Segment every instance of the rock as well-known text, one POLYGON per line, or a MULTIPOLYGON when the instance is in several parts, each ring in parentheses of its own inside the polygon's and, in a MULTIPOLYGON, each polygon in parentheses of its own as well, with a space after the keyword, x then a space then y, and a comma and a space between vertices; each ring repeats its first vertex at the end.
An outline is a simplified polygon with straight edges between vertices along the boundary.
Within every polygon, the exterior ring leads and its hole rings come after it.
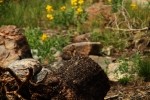
POLYGON ((32 68, 33 70, 33 76, 37 75, 40 71, 41 71, 42 67, 39 61, 31 58, 26 58, 28 59, 17 60, 12 63, 9 65, 8 64, 8 68, 9 68, 21 79, 22 78, 26 79, 25 78, 28 74, 29 73, 28 68, 32 68))
POLYGON ((102 50, 103 53, 108 56, 111 56, 116 53, 115 47, 111 46, 107 46, 109 47, 104 47, 102 50))
POLYGON ((41 82, 45 79, 46 79, 46 77, 47 75, 52 73, 53 72, 49 69, 47 68, 42 68, 42 70, 35 76, 37 77, 34 77, 36 83, 40 83, 41 82))
POLYGON ((92 27, 92 23, 90 23, 94 21, 92 20, 96 20, 100 17, 98 16, 102 16, 103 20, 104 25, 103 23, 101 26, 101 30, 104 30, 106 25, 113 25, 114 20, 115 22, 115 16, 113 12, 112 14, 112 7, 110 5, 106 5, 102 2, 98 2, 100 3, 95 3, 87 8, 86 11, 88 15, 88 19, 89 21, 88 22, 91 27, 92 27))
POLYGON ((111 63, 108 65, 107 74, 108 76, 111 81, 117 82, 120 77, 121 79, 120 75, 121 77, 120 71, 119 74, 119 78, 118 76, 116 72, 118 69, 120 65, 120 63, 111 63))
POLYGON ((103 100, 108 91, 110 87, 109 85, 109 81, 106 74, 105 73, 98 64, 94 62, 91 58, 83 56, 75 56, 68 60, 64 61, 64 65, 58 69, 59 76, 68 86, 71 90, 73 90, 77 97, 77 100, 103 100))
POLYGON ((104 57, 91 55, 89 57, 94 61, 100 66, 101 66, 101 68, 105 71, 107 71, 107 68, 110 63, 112 63, 113 58, 109 57, 104 57))
POLYGON ((28 58, 32 58, 32 53, 31 55, 30 49, 25 36, 21 33, 23 33, 22 30, 13 25, 7 25, 9 26, 4 26, 0 27, 0 66, 5 67, 7 66, 12 62, 19 59, 28 58))
POLYGON ((73 43, 69 45, 67 45, 67 46, 63 48, 62 57, 64 59, 69 59, 72 57, 70 56, 78 55, 82 55, 86 56, 91 55, 101 55, 101 50, 103 46, 100 42, 81 42, 79 43, 73 43))

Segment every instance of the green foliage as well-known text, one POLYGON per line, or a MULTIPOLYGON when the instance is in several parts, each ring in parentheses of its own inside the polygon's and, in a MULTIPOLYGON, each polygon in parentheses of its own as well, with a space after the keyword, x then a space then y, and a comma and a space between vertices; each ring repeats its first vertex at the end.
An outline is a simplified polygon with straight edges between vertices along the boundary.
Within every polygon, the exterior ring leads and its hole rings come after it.
POLYGON ((74 25, 75 24, 73 19, 74 15, 74 13, 73 9, 67 9, 69 10, 61 11, 57 11, 55 14, 53 23, 55 27, 56 26, 59 25, 63 27, 66 26, 64 27, 69 27, 70 25, 74 25))
POLYGON ((145 81, 150 81, 150 59, 148 57, 142 58, 141 59, 142 55, 138 53, 135 53, 134 55, 127 60, 124 59, 124 61, 122 58, 121 62, 122 62, 118 69, 117 68, 116 73, 121 72, 119 73, 124 74, 124 77, 120 78, 119 81, 119 82, 124 84, 125 82, 125 84, 130 80, 134 79, 135 76, 134 75, 138 74, 138 76, 143 77, 145 81), (129 60, 130 62, 132 64, 129 64, 129 60))
POLYGON ((133 62, 132 72, 136 73, 141 77, 143 77, 145 81, 150 81, 150 61, 149 57, 146 57, 142 58, 142 55, 138 53, 137 53, 131 57, 131 61, 133 62))
POLYGON ((29 43, 29 44, 31 48, 31 49, 35 50, 39 51, 38 52, 37 56, 42 59, 41 60, 41 61, 48 60, 50 62, 52 62, 54 59, 53 55, 58 51, 61 51, 62 48, 69 43, 70 39, 69 41, 69 37, 57 36, 59 35, 46 38, 43 42, 41 39, 41 38, 43 34, 40 30, 39 28, 31 29, 27 28, 26 30, 25 28, 25 34, 29 43))
POLYGON ((128 73, 129 73, 129 66, 128 62, 124 60, 123 62, 122 60, 122 62, 118 69, 121 73, 121 74, 128 73))
POLYGON ((41 19, 42 14, 41 9, 43 9, 44 3, 43 1, 39 0, 29 0, 25 1, 19 0, 15 1, 17 0, 12 0, 6 1, 4 0, 4 1, 0 7, 0 25, 12 24, 20 26, 23 26, 36 27, 40 25, 40 22, 39 22, 41 19))
POLYGON ((60 1, 54 0, 46 0, 46 4, 48 4, 52 5, 54 9, 58 10, 62 5, 67 5, 65 4, 70 3, 70 0, 58 0, 60 1))
POLYGON ((117 12, 120 7, 122 6, 122 1, 124 0, 112 0, 112 8, 113 12, 117 12))
MULTIPOLYGON (((125 30, 136 29, 140 29, 144 27, 148 27, 150 20, 149 14, 150 12, 150 6, 148 5, 140 5, 135 3, 134 5, 131 1, 132 0, 125 0, 127 1, 119 0, 110 0, 110 3, 108 4, 111 4, 113 10, 116 12, 115 15, 116 18, 114 24, 110 26, 107 27, 109 27, 108 29, 104 28, 106 29, 101 28, 100 30, 101 32, 93 32, 91 37, 92 41, 98 41, 102 42, 105 46, 112 46, 119 49, 120 50, 124 50, 125 48, 128 44, 127 42, 130 37, 132 38, 133 36, 129 30, 129 32, 125 30), (136 6, 135 7, 134 10, 132 5, 136 6), (118 31, 121 29, 123 31, 118 31)), ((92 22, 98 22, 96 23, 92 23, 95 25, 92 25, 93 30, 95 30, 95 28, 103 26, 103 24, 105 19, 103 19, 99 17, 100 19, 99 21, 98 17, 95 21, 92 22)), ((114 14, 113 12, 112 14, 114 14)))
POLYGON ((82 5, 77 5, 75 6, 70 4, 70 2, 66 2, 68 3, 64 3, 57 5, 57 8, 55 7, 56 5, 52 3, 49 3, 51 4, 46 6, 47 9, 47 6, 51 6, 52 7, 52 11, 47 10, 46 14, 49 15, 50 15, 54 18, 48 18, 48 20, 50 24, 50 26, 57 27, 55 26, 59 27, 58 26, 65 28, 67 28, 71 26, 75 27, 78 30, 79 29, 81 24, 82 24, 86 21, 87 17, 87 15, 84 9, 83 3, 82 5), (65 8, 62 8, 63 7, 65 8))
POLYGON ((138 72, 139 76, 143 77, 145 80, 146 81, 150 81, 150 59, 148 58, 144 59, 139 61, 138 72))
POLYGON ((91 35, 91 40, 93 41, 97 41, 98 43, 98 41, 103 43, 106 47, 107 46, 113 45, 114 47, 119 49, 122 50, 125 48, 126 44, 126 39, 129 38, 125 35, 124 35, 123 31, 122 33, 120 32, 119 34, 116 32, 105 30, 105 32, 104 33, 98 32, 93 32, 91 35))
POLYGON ((122 59, 120 61, 120 67, 119 65, 118 69, 115 70, 115 72, 117 76, 115 77, 118 77, 119 84, 120 83, 123 85, 125 85, 131 81, 132 77, 132 72, 131 74, 132 70, 128 67, 130 66, 128 62, 126 61, 128 60, 122 59), (121 75, 121 76, 120 77, 120 75, 121 75))
POLYGON ((118 80, 120 84, 125 85, 127 85, 130 81, 130 77, 126 76, 118 80))
POLYGON ((130 23, 130 25, 134 28, 139 28, 148 26, 150 19, 149 15, 150 11, 150 5, 143 5, 145 4, 141 5, 135 3, 134 5, 135 7, 133 10, 132 3, 129 1, 125 3, 124 6, 126 9, 129 15, 128 14, 129 18, 130 19, 128 19, 130 23))

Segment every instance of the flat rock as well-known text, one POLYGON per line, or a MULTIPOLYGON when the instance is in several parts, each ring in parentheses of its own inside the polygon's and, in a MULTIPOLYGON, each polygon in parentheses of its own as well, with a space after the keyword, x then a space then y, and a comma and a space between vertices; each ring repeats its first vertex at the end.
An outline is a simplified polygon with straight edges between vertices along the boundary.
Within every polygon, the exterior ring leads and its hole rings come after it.
POLYGON ((6 67, 11 63, 16 60, 22 59, 25 58, 32 58, 32 55, 27 41, 25 36, 23 35, 23 31, 19 28, 15 27, 17 26, 11 25, 7 25, 9 26, 4 26, 0 27, 0 66, 5 67, 6 67))
POLYGON ((90 55, 89 57, 94 61, 100 66, 101 66, 101 68, 105 71, 106 71, 109 64, 112 63, 113 58, 109 57, 105 57, 99 56, 90 55))
POLYGON ((67 46, 63 48, 62 57, 64 59, 70 59, 71 56, 78 55, 82 55, 86 56, 91 55, 101 55, 101 51, 103 46, 100 42, 81 42, 77 43, 73 43, 69 45, 67 45, 67 46))

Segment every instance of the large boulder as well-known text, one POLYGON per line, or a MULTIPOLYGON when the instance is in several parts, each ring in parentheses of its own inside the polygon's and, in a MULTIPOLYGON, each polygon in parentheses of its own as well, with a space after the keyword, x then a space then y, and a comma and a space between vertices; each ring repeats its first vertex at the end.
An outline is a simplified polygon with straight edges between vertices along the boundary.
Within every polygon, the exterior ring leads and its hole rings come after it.
POLYGON ((7 66, 14 61, 17 60, 25 58, 32 58, 32 54, 31 54, 29 46, 25 36, 21 33, 23 33, 23 31, 15 26, 11 25, 7 25, 9 26, 4 26, 0 27, 0 66, 5 67, 7 66))

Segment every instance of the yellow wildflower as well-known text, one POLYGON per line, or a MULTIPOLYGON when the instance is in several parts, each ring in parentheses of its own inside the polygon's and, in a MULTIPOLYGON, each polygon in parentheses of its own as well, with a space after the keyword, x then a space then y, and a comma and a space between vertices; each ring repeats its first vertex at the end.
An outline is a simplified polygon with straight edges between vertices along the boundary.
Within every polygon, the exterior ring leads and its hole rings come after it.
POLYGON ((78 7, 76 11, 76 14, 81 14, 83 11, 82 7, 78 7))
POLYGON ((53 7, 49 5, 47 5, 46 8, 47 12, 53 12, 53 7))
POLYGON ((50 20, 53 20, 54 18, 52 14, 47 14, 47 18, 50 20))
POLYGON ((4 2, 2 1, 4 0, 0 0, 0 3, 4 2))
POLYGON ((108 0, 109 3, 113 2, 111 1, 113 0, 108 0))
POLYGON ((138 8, 138 7, 136 3, 131 3, 131 5, 130 5, 133 11, 134 10, 138 8))
POLYGON ((44 41, 48 38, 48 35, 45 33, 43 33, 41 37, 41 40, 44 41))
POLYGON ((78 3, 80 5, 82 5, 84 2, 84 0, 79 0, 78 3))
POLYGON ((63 12, 66 8, 66 6, 63 6, 60 8, 63 12))
POLYGON ((71 0, 71 5, 73 6, 77 6, 77 0, 71 0))

